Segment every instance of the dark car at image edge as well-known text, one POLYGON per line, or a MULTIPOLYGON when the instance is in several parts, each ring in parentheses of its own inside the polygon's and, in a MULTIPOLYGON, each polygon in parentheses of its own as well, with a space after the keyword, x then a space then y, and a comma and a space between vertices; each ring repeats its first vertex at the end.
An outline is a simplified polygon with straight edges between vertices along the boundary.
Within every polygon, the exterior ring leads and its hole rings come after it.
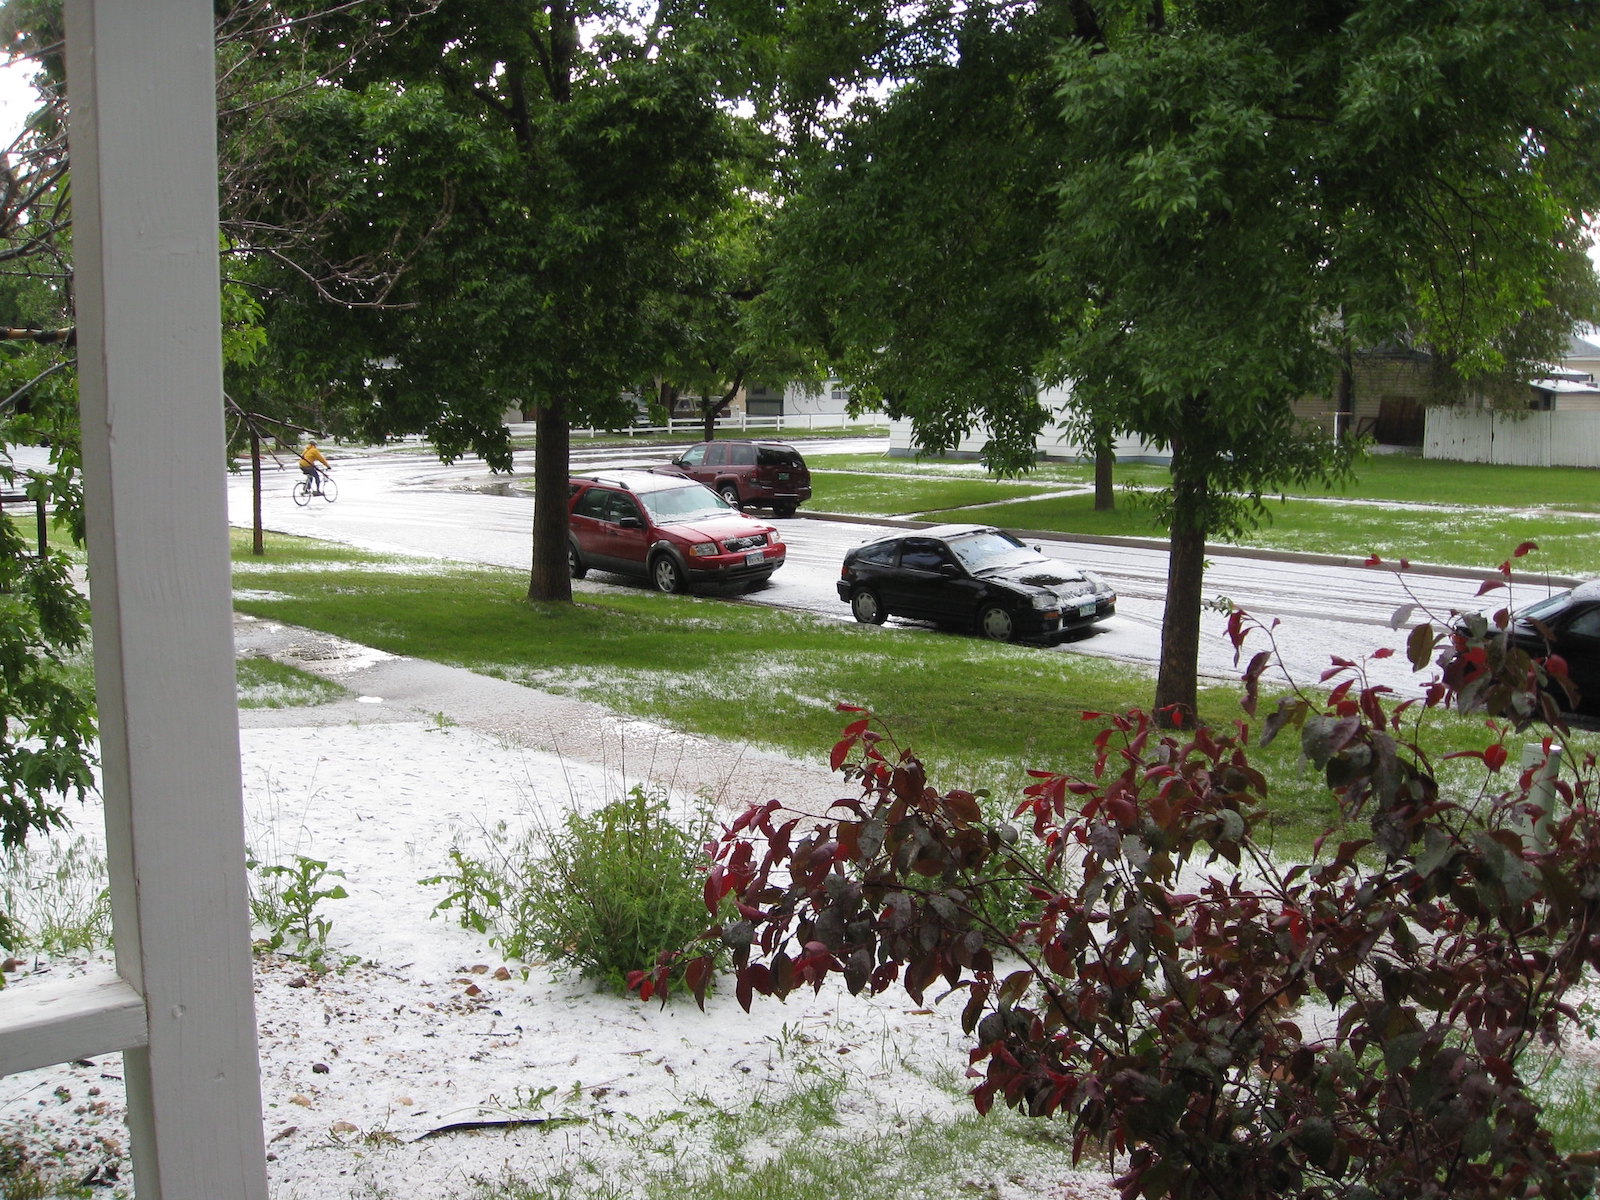
POLYGON ((785 561, 787 550, 775 526, 745 516, 716 493, 690 480, 635 470, 620 469, 569 477, 568 556, 572 578, 583 578, 591 569, 645 578, 662 593, 682 592, 698 586, 762 586, 785 561))
MULTIPOLYGON (((1505 634, 1508 645, 1539 661, 1555 656, 1564 663, 1566 675, 1577 692, 1576 700, 1554 679, 1546 687, 1560 710, 1594 720, 1600 717, 1600 580, 1583 583, 1511 610, 1505 634)), ((1470 638, 1476 625, 1479 636, 1492 636, 1495 632, 1486 614, 1458 616, 1452 623, 1453 630, 1459 637, 1470 638)))
POLYGON ((1116 608, 1116 593, 1096 575, 1048 557, 1009 534, 988 525, 949 525, 882 537, 847 552, 836 585, 840 599, 850 604, 857 621, 879 625, 889 616, 929 621, 944 627, 968 630, 994 640, 1054 643, 1112 616, 1116 608))

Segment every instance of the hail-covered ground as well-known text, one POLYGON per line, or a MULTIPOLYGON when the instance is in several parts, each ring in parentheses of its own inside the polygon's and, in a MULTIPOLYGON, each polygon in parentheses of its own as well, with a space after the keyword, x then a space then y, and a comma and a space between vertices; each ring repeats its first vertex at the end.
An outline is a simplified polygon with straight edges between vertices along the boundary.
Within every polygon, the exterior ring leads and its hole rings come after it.
MULTIPOLYGON (((1104 1175, 1072 1172, 1067 1147, 1010 1113, 977 1119, 967 1098, 958 1000, 918 1007, 899 991, 864 1000, 834 988, 742 1011, 728 987, 712 994, 704 1013, 688 1000, 659 1005, 607 992, 551 963, 509 960, 487 934, 460 925, 454 909, 436 911, 450 887, 419 882, 452 871, 451 848, 486 856, 490 841, 560 824, 568 812, 614 800, 637 782, 662 791, 686 809, 709 803, 723 820, 744 800, 769 796, 815 805, 850 790, 822 764, 805 764, 674 734, 585 705, 282 627, 242 621, 240 649, 310 666, 352 689, 339 702, 241 712, 246 843, 258 864, 327 863, 320 887, 347 891, 316 906, 328 925, 325 971, 281 952, 255 956, 255 997, 268 1177, 274 1200, 679 1194, 695 1191, 695 1181, 790 1160, 855 1162, 876 1195, 961 1194, 1018 1198, 1111 1195, 1104 1175)), ((0 1079, 0 1146, 23 1146, 44 1178, 111 1196, 132 1194, 120 1056, 114 1054, 0 1079)), ((102 840, 97 806, 72 806, 73 830, 52 847, 36 841, 28 855, 38 870, 75 855, 74 886, 56 889, 64 906, 102 840)), ((10 962, 6 986, 23 988, 82 970, 88 959, 67 955, 10 962)))

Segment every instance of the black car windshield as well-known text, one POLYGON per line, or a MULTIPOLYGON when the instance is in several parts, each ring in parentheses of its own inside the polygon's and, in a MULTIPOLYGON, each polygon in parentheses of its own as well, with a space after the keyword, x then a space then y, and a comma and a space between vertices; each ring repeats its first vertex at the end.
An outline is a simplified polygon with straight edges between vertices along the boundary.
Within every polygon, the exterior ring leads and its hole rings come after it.
POLYGON ((1042 560, 1040 556, 1008 534, 997 530, 989 530, 948 539, 947 544, 964 567, 973 574, 997 568, 1014 566, 1042 560))
POLYGON ((657 524, 669 524, 727 515, 734 510, 719 495, 699 485, 638 493, 637 497, 657 524))
POLYGON ((1547 621, 1569 607, 1572 601, 1572 591, 1564 591, 1551 596, 1515 613, 1516 617, 1521 620, 1530 620, 1547 621))

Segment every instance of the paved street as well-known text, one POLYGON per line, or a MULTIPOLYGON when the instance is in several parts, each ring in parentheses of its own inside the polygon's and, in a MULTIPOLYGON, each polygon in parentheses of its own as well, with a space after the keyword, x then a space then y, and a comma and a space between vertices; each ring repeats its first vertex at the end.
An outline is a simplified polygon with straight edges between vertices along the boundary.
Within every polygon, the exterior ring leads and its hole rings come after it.
MULTIPOLYGON (((527 570, 531 543, 530 462, 520 453, 513 477, 494 477, 475 459, 444 467, 427 449, 414 444, 377 451, 333 450, 340 496, 334 505, 315 500, 303 510, 290 502, 289 489, 300 474, 286 456, 286 469, 264 471, 263 520, 269 530, 315 537, 378 551, 436 557, 527 570)), ((1296 678, 1314 684, 1335 655, 1359 661, 1383 646, 1403 650, 1405 632, 1388 626, 1394 611, 1415 598, 1438 614, 1480 607, 1475 579, 1408 572, 1409 597, 1391 571, 1240 555, 1220 550, 1213 555, 1205 583, 1208 599, 1227 598, 1265 622, 1280 621, 1275 633, 1283 660, 1296 678)), ((1119 614, 1093 633, 1045 653, 1093 654, 1153 664, 1157 659, 1166 576, 1166 552, 1162 545, 1106 545, 1073 540, 1032 538, 1046 553, 1077 562, 1107 577, 1119 591, 1119 614)), ((883 533, 885 526, 823 519, 802 513, 778 523, 789 546, 788 562, 767 588, 738 600, 810 612, 828 619, 851 620, 833 587, 845 549, 883 533)), ((1221 679, 1236 675, 1233 649, 1226 639, 1222 614, 1208 612, 1203 623, 1202 672, 1221 679)), ((639 451, 580 451, 574 459, 584 467, 664 462, 667 453, 658 447, 639 451)), ((1400 652, 1392 659, 1371 663, 1372 677, 1408 692, 1417 686, 1400 652)), ((245 472, 230 479, 230 516, 234 525, 249 526, 251 481, 245 472)), ((578 588, 644 588, 643 583, 595 573, 578 588)), ((846 449, 840 442, 827 442, 828 450, 846 449)))

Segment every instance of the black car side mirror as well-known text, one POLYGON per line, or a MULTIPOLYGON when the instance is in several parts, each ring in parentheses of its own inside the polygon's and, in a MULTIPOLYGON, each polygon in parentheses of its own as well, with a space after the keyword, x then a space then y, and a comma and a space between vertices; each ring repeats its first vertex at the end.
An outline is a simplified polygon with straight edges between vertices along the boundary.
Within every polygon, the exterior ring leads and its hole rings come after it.
POLYGON ((953 579, 958 579, 963 577, 963 573, 959 567, 952 563, 947 562, 940 564, 938 572, 942 577, 953 579))
POLYGON ((624 516, 618 519, 617 523, 620 528, 633 529, 638 529, 643 527, 643 523, 638 516, 624 516))

